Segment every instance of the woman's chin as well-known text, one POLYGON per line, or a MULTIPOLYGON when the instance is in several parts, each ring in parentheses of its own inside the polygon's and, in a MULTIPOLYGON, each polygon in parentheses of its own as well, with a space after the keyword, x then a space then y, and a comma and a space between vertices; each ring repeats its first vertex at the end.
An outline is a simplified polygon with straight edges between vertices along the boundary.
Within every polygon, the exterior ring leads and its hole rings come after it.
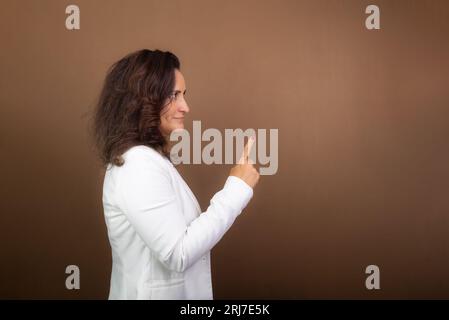
POLYGON ((179 125, 175 127, 172 129, 172 132, 175 132, 184 130, 184 125, 179 125))

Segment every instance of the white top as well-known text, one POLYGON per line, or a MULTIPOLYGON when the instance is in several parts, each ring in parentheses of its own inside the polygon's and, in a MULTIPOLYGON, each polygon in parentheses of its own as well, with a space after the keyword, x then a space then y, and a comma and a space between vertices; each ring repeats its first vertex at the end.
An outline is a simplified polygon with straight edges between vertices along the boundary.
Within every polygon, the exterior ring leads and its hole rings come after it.
POLYGON ((111 246, 113 262, 110 286, 109 299, 213 299, 211 275, 210 251, 230 227, 253 196, 253 189, 241 179, 234 176, 228 176, 223 188, 213 196, 206 211, 202 213, 197 200, 188 186, 170 161, 152 148, 142 145, 131 147, 123 155, 125 162, 121 167, 109 164, 106 170, 103 187, 103 205, 109 240, 111 246))

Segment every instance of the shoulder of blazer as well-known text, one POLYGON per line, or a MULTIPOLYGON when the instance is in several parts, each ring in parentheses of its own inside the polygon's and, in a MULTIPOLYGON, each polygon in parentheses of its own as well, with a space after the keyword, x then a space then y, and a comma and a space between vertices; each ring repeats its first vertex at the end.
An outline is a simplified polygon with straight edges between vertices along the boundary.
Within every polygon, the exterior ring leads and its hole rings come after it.
POLYGON ((123 153, 124 165, 117 167, 116 178, 117 183, 116 186, 116 192, 121 193, 124 184, 130 186, 134 186, 146 183, 147 179, 152 179, 157 177, 157 179, 166 179, 165 182, 172 184, 172 179, 169 166, 172 163, 158 152, 150 147, 142 145, 132 147, 123 153))
POLYGON ((124 164, 119 171, 121 171, 120 176, 130 174, 138 179, 141 177, 140 172, 143 176, 147 172, 159 173, 166 177, 170 182, 172 179, 170 172, 171 171, 170 166, 174 165, 165 157, 153 148, 143 145, 139 145, 132 147, 123 153, 124 164))
POLYGON ((138 145, 132 147, 122 154, 125 161, 125 167, 127 160, 133 161, 133 159, 146 159, 155 163, 158 167, 161 166, 164 168, 168 169, 167 165, 172 164, 169 160, 154 149, 150 147, 143 145, 138 145))

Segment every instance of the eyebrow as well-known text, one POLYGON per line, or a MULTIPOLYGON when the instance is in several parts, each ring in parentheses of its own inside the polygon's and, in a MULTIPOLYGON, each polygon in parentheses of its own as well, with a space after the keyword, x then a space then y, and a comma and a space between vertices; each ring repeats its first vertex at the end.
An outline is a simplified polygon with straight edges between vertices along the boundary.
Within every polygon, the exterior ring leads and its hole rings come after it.
MULTIPOLYGON (((174 91, 172 92, 174 93, 181 93, 181 90, 176 90, 174 91)), ((184 96, 185 95, 187 91, 185 88, 184 92, 184 96)))

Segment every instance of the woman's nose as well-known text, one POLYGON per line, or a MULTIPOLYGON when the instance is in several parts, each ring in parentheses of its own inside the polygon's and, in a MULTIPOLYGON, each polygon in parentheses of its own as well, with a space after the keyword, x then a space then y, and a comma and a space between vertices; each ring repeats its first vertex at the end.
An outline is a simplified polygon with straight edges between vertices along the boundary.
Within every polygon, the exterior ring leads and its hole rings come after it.
POLYGON ((187 113, 191 110, 190 109, 186 101, 184 99, 184 101, 180 103, 179 110, 180 111, 187 113))

